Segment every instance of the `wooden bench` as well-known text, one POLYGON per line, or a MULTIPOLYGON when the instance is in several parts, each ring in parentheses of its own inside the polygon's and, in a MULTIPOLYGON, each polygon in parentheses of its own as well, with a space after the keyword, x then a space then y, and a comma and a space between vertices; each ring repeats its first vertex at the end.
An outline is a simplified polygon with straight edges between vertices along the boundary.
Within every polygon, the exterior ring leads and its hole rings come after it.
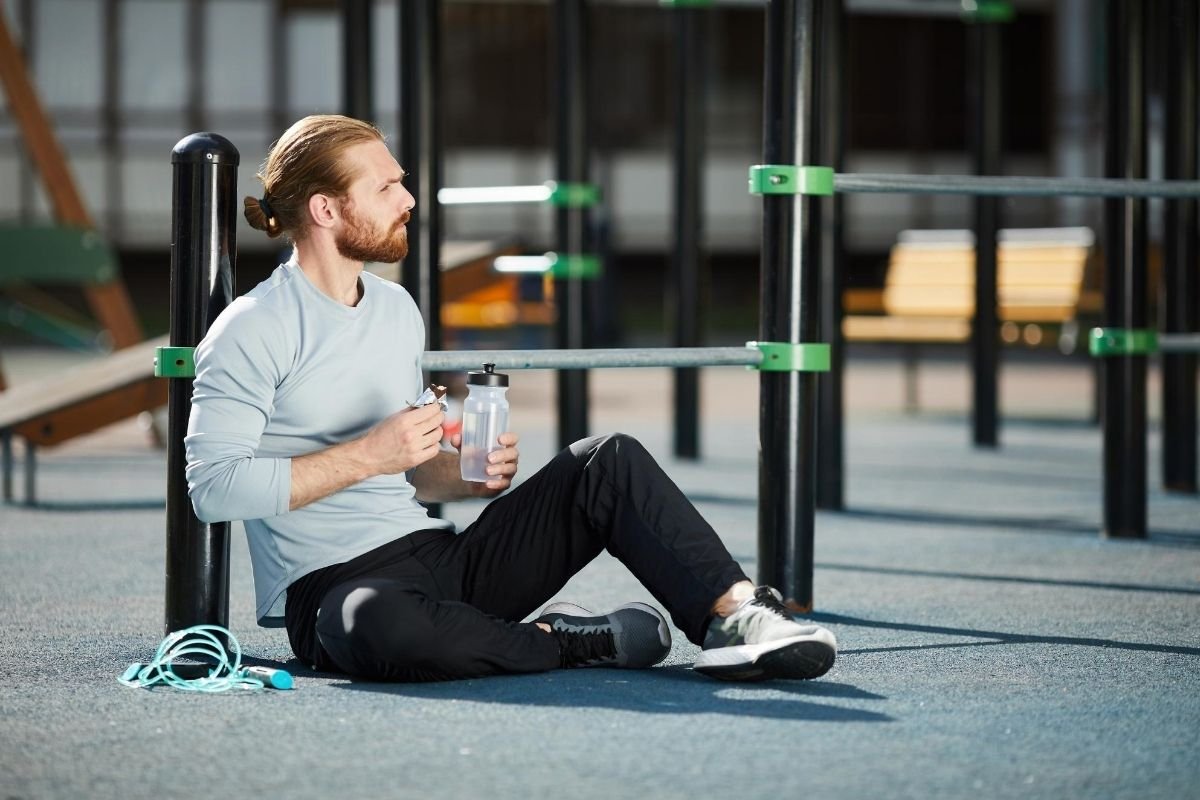
MULTIPOLYGON (((850 342, 895 343, 906 345, 905 394, 907 408, 916 407, 916 359, 920 345, 965 343, 970 340, 974 306, 975 252, 972 232, 964 230, 937 231, 904 230, 891 250, 883 290, 849 290, 844 298, 843 336, 850 342)), ((1098 314, 1102 303, 1100 292, 1089 287, 1094 278, 1094 236, 1089 228, 1001 229, 998 239, 997 266, 997 315, 1000 322, 999 336, 1004 343, 1035 347, 1057 343, 1066 353, 1074 350, 1081 333, 1080 320, 1098 314)))

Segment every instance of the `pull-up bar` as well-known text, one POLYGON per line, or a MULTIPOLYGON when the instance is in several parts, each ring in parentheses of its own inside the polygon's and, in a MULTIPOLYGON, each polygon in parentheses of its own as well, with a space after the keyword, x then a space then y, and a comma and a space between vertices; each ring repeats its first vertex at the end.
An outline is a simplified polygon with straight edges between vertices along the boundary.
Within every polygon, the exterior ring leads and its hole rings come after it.
POLYGON ((785 165, 756 165, 749 168, 750 193, 763 195, 782 194, 827 195, 847 193, 948 194, 954 195, 1063 197, 1074 196, 1117 198, 1200 198, 1200 181, 1129 179, 1007 176, 835 173, 830 167, 785 165))
POLYGON ((593 184, 549 181, 542 184, 480 187, 450 187, 439 189, 437 195, 438 203, 444 206, 513 204, 530 204, 543 203, 557 207, 578 208, 594 206, 600 201, 600 188, 593 184))

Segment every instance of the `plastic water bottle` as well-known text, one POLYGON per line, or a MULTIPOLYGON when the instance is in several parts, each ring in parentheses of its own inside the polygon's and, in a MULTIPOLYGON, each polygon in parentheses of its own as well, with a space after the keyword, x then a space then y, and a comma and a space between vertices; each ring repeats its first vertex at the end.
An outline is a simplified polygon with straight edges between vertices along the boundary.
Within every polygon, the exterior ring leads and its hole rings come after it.
POLYGON ((472 371, 467 374, 468 395, 464 402, 462 419, 461 474, 464 481, 485 482, 490 478, 486 471, 488 454, 503 447, 498 440, 499 435, 507 430, 509 411, 508 401, 505 395, 508 387, 508 375, 494 372, 494 364, 483 364, 483 371, 472 371))

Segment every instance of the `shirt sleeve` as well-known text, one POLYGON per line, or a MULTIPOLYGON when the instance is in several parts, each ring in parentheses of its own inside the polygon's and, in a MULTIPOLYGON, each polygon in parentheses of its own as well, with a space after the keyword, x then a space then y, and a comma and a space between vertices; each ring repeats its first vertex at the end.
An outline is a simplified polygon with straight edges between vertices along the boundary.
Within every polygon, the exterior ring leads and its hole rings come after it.
POLYGON ((272 413, 275 391, 282 378, 281 338, 262 329, 249 303, 236 303, 220 316, 195 352, 196 374, 185 446, 187 486, 197 517, 206 522, 267 518, 288 512, 290 504, 291 458, 258 458, 259 442, 272 413))

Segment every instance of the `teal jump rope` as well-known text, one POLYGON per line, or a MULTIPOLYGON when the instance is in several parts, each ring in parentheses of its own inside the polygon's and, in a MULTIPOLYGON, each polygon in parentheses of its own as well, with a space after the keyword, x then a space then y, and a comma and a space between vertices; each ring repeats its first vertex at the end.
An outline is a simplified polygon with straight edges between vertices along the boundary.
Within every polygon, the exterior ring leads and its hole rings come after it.
POLYGON ((124 685, 136 688, 147 688, 161 684, 184 691, 215 693, 236 689, 256 691, 266 688, 282 690, 293 689, 293 677, 285 670, 254 666, 242 666, 240 644, 230 631, 217 625, 200 625, 167 634, 150 663, 132 663, 117 680, 124 685), (184 658, 201 659, 206 663, 175 663, 177 659, 184 658), (225 637, 229 643, 227 651, 220 637, 225 637))

